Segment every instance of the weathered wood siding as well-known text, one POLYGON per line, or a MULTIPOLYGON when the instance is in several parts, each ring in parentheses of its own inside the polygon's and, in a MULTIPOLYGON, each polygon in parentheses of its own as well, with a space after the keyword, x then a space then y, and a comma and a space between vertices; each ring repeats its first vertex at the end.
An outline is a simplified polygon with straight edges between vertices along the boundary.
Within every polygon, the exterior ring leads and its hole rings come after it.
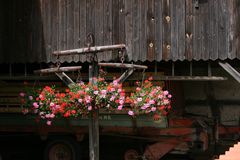
MULTIPOLYGON (((229 59, 240 58, 240 0, 200 0, 197 7, 194 0, 10 0, 7 2, 0 2, 3 8, 0 12, 1 25, 0 28, 0 62, 55 62, 56 58, 51 55, 51 51, 77 48, 85 46, 85 40, 88 33, 93 33, 95 36, 95 45, 105 45, 123 43, 127 45, 128 60, 138 61, 169 60, 204 60, 229 59)), ((69 56, 60 60, 70 62, 86 61, 86 56, 69 56)), ((118 59, 117 53, 110 54, 106 53, 98 56, 99 59, 106 61, 118 59)))

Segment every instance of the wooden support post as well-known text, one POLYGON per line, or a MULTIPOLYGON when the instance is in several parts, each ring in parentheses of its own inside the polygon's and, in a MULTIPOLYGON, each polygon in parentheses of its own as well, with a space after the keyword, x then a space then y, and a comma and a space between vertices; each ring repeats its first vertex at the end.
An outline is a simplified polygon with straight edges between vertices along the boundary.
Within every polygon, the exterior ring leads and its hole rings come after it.
MULTIPOLYGON (((89 122, 89 156, 90 160, 99 160, 99 110, 93 106, 92 107, 93 111, 90 113, 89 122)), ((97 63, 93 61, 91 65, 89 65, 89 82, 96 83, 95 79, 92 77, 97 77, 98 67, 97 63)))

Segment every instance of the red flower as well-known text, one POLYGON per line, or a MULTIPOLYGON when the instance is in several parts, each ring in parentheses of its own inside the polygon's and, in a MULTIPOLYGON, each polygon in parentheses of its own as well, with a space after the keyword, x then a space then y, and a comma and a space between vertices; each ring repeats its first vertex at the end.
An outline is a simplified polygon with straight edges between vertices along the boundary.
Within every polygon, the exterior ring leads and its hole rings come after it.
POLYGON ((65 118, 70 117, 70 111, 68 111, 64 114, 64 117, 67 117, 65 118))
POLYGON ((156 121, 160 119, 160 115, 156 113, 156 114, 153 115, 153 119, 156 121))
POLYGON ((71 112, 72 114, 76 114, 76 110, 72 110, 71 112))

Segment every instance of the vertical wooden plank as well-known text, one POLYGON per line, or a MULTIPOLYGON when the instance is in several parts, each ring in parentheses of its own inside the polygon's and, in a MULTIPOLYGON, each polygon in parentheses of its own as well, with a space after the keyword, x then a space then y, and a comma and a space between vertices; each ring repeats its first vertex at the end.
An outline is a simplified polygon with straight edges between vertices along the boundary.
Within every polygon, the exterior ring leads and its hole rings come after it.
POLYGON ((57 0, 51 0, 51 11, 52 15, 51 15, 52 17, 51 24, 52 22, 51 27, 51 33, 48 34, 51 34, 52 38, 51 45, 52 46, 51 49, 51 53, 48 54, 51 54, 51 61, 56 61, 56 57, 54 56, 52 56, 52 52, 58 50, 58 46, 59 32, 59 12, 58 14, 59 8, 59 1, 57 0))
POLYGON ((3 3, 4 2, 0 1, 0 63, 3 63, 4 60, 3 59, 4 55, 3 57, 4 53, 3 55, 4 51, 3 50, 4 35, 3 32, 4 34, 4 30, 5 26, 3 22, 4 22, 4 12, 3 3))
POLYGON ((170 15, 171 31, 170 35, 171 37, 171 43, 170 58, 171 60, 176 61, 178 57, 178 33, 179 35, 178 26, 179 28, 178 23, 179 16, 178 9, 178 1, 180 0, 172 0, 170 4, 170 15))
POLYGON ((86 13, 87 11, 86 16, 86 37, 89 33, 93 33, 91 34, 95 35, 94 29, 95 27, 95 0, 87 0, 86 13))
POLYGON ((124 43, 125 45, 126 41, 126 37, 125 26, 125 17, 126 11, 125 4, 125 0, 119 0, 119 13, 120 11, 119 18, 119 43, 124 43))
POLYGON ((133 14, 132 9, 133 1, 125 0, 125 31, 126 41, 127 51, 128 59, 131 61, 133 57, 132 54, 133 56, 133 51, 132 49, 133 45, 132 41, 133 43, 133 23, 132 18, 133 20, 133 14))
POLYGON ((236 13, 236 7, 234 1, 236 0, 228 0, 227 3, 228 1, 228 6, 229 20, 228 35, 228 58, 233 59, 235 56, 236 58, 236 47, 232 46, 234 45, 235 36, 234 35, 236 31, 235 24, 236 18, 238 18, 234 16, 236 16, 235 11, 236 13))
POLYGON ((177 9, 178 17, 177 15, 178 19, 177 18, 178 22, 178 60, 183 60, 186 58, 184 57, 185 51, 185 31, 186 33, 185 28, 186 28, 185 26, 186 22, 185 15, 186 13, 185 0, 177 0, 178 4, 176 5, 178 6, 177 9))
POLYGON ((147 60, 151 61, 155 60, 155 25, 154 8, 154 0, 148 0, 148 4, 147 17, 147 46, 148 44, 147 53, 147 60))
MULTIPOLYGON (((84 40, 84 44, 86 47, 86 39, 87 35, 92 34, 95 36, 95 0, 87 0, 86 3, 86 34, 84 40)), ((88 61, 89 61, 89 59, 85 59, 88 61)))
MULTIPOLYGON (((201 6, 197 8, 193 6, 193 59, 195 60, 199 60, 201 59, 202 47, 201 49, 202 45, 202 36, 201 32, 202 26, 201 12, 202 8, 201 6)), ((200 3, 199 4, 200 6, 200 3)))
POLYGON ((218 48, 219 58, 222 59, 222 60, 227 58, 227 49, 228 35, 227 31, 228 25, 227 25, 228 20, 227 7, 227 1, 225 0, 219 0, 218 3, 219 6, 218 11, 218 36, 219 34, 218 48))
MULTIPOLYGON (((66 0, 66 44, 67 42, 66 47, 66 49, 73 49, 74 47, 74 1, 72 0, 66 0)), ((68 57, 67 61, 70 62, 74 60, 74 56, 68 56, 68 57)))
POLYGON ((113 33, 113 44, 118 44, 120 43, 119 38, 119 20, 120 8, 119 1, 117 0, 113 0, 112 3, 112 24, 113 28, 112 33, 113 31, 112 35, 113 33))
POLYGON ((237 57, 239 60, 240 56, 240 51, 239 53, 240 49, 240 26, 239 28, 240 24, 240 1, 238 0, 234 0, 234 5, 235 7, 234 11, 235 11, 234 13, 235 25, 234 25, 236 29, 234 34, 235 38, 234 41, 234 47, 236 47, 236 49, 233 49, 237 51, 237 57))
POLYGON ((219 1, 217 0, 213 0, 209 1, 209 8, 210 20, 209 18, 210 24, 210 41, 209 46, 212 46, 209 49, 209 56, 211 60, 216 60, 218 57, 218 29, 217 31, 218 25, 217 26, 218 22, 218 7, 219 1))
POLYGON ((234 42, 233 47, 234 47, 233 51, 236 51, 237 57, 239 60, 240 56, 240 51, 239 53, 240 49, 240 26, 239 28, 240 24, 240 1, 238 0, 234 0, 233 5, 234 3, 234 14, 233 12, 234 16, 233 14, 234 22, 234 42))
POLYGON ((46 50, 46 47, 44 33, 45 29, 44 28, 44 20, 46 20, 42 17, 45 17, 46 13, 45 11, 44 13, 45 7, 45 3, 47 3, 43 0, 40 0, 40 2, 38 1, 33 1, 32 12, 33 13, 34 13, 32 17, 33 24, 32 29, 32 48, 31 52, 34 56, 35 57, 31 60, 34 61, 48 62, 46 50), (37 27, 34 27, 35 26, 37 27))
POLYGON ((162 9, 162 5, 161 0, 155 0, 155 10, 154 8, 155 12, 154 11, 155 15, 155 28, 156 26, 155 32, 156 34, 155 39, 156 59, 158 61, 162 60, 162 38, 163 38, 162 34, 163 26, 162 28, 163 24, 162 9))
MULTIPOLYGON (((86 34, 87 22, 87 0, 80 0, 79 3, 79 10, 80 14, 79 19, 79 43, 80 47, 84 47, 85 46, 85 42, 87 33, 86 34)), ((86 56, 82 55, 80 56, 79 57, 79 61, 83 62, 86 61, 86 56)))
POLYGON ((140 34, 140 2, 137 0, 133 0, 133 9, 132 7, 133 13, 133 20, 132 18, 133 22, 133 49, 132 47, 133 51, 133 61, 141 60, 141 57, 139 57, 140 53, 139 55, 140 49, 140 36, 139 38, 140 34))
MULTIPOLYGON (((103 35, 104 37, 103 41, 104 45, 111 45, 112 43, 112 0, 104 0, 104 4, 103 25, 103 35)), ((102 60, 107 61, 112 60, 112 56, 111 51, 107 52, 106 51, 103 55, 102 53, 102 58, 101 58, 102 60)))
POLYGON ((95 27, 94 26, 95 30, 95 45, 103 45, 103 40, 105 37, 103 33, 104 31, 103 25, 104 23, 104 8, 102 7, 105 7, 104 2, 104 0, 96 0, 95 3, 95 9, 96 7, 95 12, 96 17, 95 20, 95 25, 94 23, 95 27))
POLYGON ((186 3, 186 25, 185 23, 186 27, 185 36, 186 37, 185 44, 186 44, 185 51, 185 59, 186 59, 190 61, 192 60, 193 56, 192 50, 193 44, 193 38, 192 40, 193 34, 193 5, 192 0, 186 0, 185 5, 186 3))
POLYGON ((206 3, 202 3, 201 8, 202 8, 201 12, 202 26, 202 40, 201 38, 202 42, 202 54, 201 58, 204 60, 209 60, 210 46, 209 47, 210 41, 210 19, 211 15, 208 13, 210 13, 209 8, 210 10, 209 5, 209 1, 204 2, 206 3))
MULTIPOLYGON (((80 4, 79 0, 75 0, 71 3, 73 3, 73 48, 80 48, 80 36, 79 38, 80 33, 79 28, 80 30, 80 20, 79 22, 80 13, 79 2, 80 4)), ((80 61, 79 60, 79 55, 74 55, 73 57, 73 61, 76 62, 80 61)))
POLYGON ((171 25, 170 20, 171 22, 170 11, 170 0, 162 0, 163 10, 163 15, 162 13, 163 19, 163 52, 162 50, 163 54, 163 60, 169 60, 170 58, 171 42, 171 37, 169 33, 171 33, 171 25))
MULTIPOLYGON (((113 0, 112 3, 112 44, 119 44, 120 42, 119 28, 119 24, 120 10, 119 0, 113 0)), ((115 50, 113 53, 112 51, 112 60, 117 60, 118 56, 118 54, 115 50)))
POLYGON ((51 2, 53 1, 49 1, 45 0, 45 4, 44 17, 45 21, 44 19, 44 24, 43 26, 45 27, 44 32, 44 36, 46 51, 47 60, 49 63, 52 59, 52 56, 51 51, 52 51, 51 47, 52 35, 53 34, 51 24, 52 26, 52 17, 51 2))
POLYGON ((59 0, 59 30, 58 45, 58 50, 62 50, 66 49, 64 47, 64 41, 65 43, 64 38, 64 33, 65 35, 64 30, 65 32, 64 23, 64 15, 65 7, 64 9, 65 4, 65 0, 59 0))
POLYGON ((22 47, 23 45, 23 36, 24 30, 22 26, 23 24, 23 12, 22 8, 24 8, 24 6, 22 2, 18 1, 15 2, 16 8, 16 14, 12 16, 16 16, 16 18, 14 23, 14 27, 15 33, 12 38, 12 43, 15 43, 15 48, 13 48, 13 51, 11 57, 11 62, 14 62, 16 58, 18 60, 24 59, 22 58, 23 52, 24 52, 22 47), (18 51, 16 55, 15 50, 17 50, 18 51))

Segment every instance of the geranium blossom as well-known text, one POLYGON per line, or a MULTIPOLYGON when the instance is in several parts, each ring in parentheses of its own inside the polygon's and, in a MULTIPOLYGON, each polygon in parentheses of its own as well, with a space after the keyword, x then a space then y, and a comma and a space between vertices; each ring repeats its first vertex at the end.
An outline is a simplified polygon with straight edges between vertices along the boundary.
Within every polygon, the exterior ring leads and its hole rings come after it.
POLYGON ((36 114, 42 119, 46 121, 47 125, 51 125, 53 120, 58 117, 66 117, 64 118, 86 116, 90 113, 97 109, 104 109, 108 111, 119 111, 123 110, 127 111, 128 115, 135 117, 140 114, 152 114, 154 119, 157 120, 162 116, 166 115, 168 110, 171 109, 170 100, 172 96, 167 90, 163 91, 160 86, 154 86, 151 82, 152 78, 146 79, 142 85, 140 82, 136 82, 137 86, 135 92, 129 94, 131 95, 127 97, 125 91, 122 87, 122 85, 117 79, 110 83, 106 82, 101 76, 100 78, 93 78, 94 83, 88 83, 80 82, 75 84, 68 88, 63 92, 55 89, 55 87, 46 86, 41 90, 35 91, 35 94, 27 95, 23 92, 20 93, 21 101, 25 106, 23 109, 23 113, 25 114, 31 111, 36 114))

